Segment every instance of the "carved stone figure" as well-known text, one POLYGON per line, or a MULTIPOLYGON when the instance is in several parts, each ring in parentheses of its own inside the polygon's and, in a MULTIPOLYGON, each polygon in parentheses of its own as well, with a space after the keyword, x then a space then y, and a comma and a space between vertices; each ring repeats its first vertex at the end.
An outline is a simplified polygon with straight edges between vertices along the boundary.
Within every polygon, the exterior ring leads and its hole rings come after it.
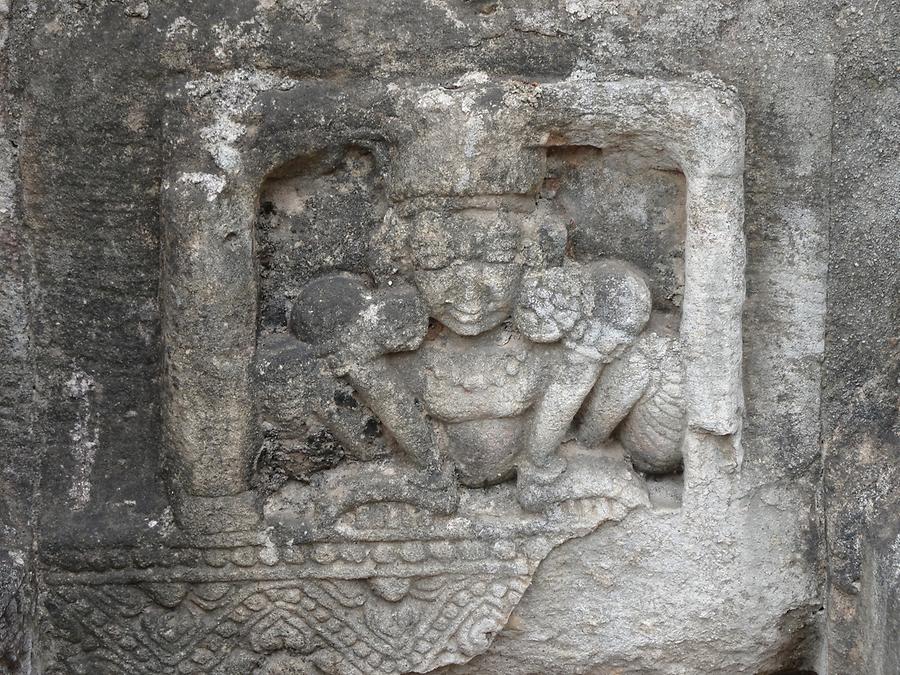
MULTIPOLYGON (((557 451, 600 371, 635 340, 650 315, 650 291, 642 275, 624 262, 609 260, 584 265, 565 259, 566 228, 542 209, 524 213, 506 209, 460 208, 448 211, 419 210, 406 219, 391 212, 379 237, 393 252, 394 261, 414 285, 400 280, 380 291, 360 277, 335 272, 308 282, 296 300, 289 321, 292 333, 321 357, 329 357, 334 377, 344 376, 378 417, 419 475, 415 477, 401 467, 363 469, 366 488, 353 498, 345 489, 341 509, 359 500, 372 501, 391 497, 424 505, 437 503, 420 497, 420 490, 401 488, 408 481, 424 490, 453 490, 452 471, 465 487, 484 487, 517 476, 520 502, 526 509, 541 509, 556 501, 593 496, 554 483, 562 479, 567 464, 557 451), (426 311, 433 322, 426 334, 426 311)), ((338 420, 330 421, 336 436, 347 438, 338 420)))
MULTIPOLYGON (((545 251, 535 252, 540 241, 528 236, 525 214, 496 209, 470 209, 439 212, 431 209, 413 213, 404 223, 397 215, 387 218, 388 237, 395 237, 404 254, 398 256, 437 323, 421 350, 398 364, 431 416, 442 424, 447 440, 447 452, 456 465, 462 484, 473 487, 493 484, 513 476, 518 458, 527 459, 524 452, 535 435, 527 420, 542 399, 547 386, 547 350, 539 350, 511 320, 524 270, 544 257, 561 259, 566 231, 549 223, 531 229, 547 232, 545 251), (531 260, 525 260, 526 252, 532 252, 531 260)), ((532 458, 545 465, 550 455, 532 458)))

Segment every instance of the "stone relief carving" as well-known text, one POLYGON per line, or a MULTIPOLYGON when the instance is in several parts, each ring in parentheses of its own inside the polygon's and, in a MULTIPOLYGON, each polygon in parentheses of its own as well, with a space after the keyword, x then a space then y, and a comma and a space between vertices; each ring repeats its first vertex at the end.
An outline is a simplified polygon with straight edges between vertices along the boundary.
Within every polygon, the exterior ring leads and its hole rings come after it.
MULTIPOLYGON (((170 181, 162 201, 172 220, 167 241, 167 418, 178 526, 159 549, 96 552, 50 560, 55 627, 71 672, 263 672, 281 659, 329 673, 424 672, 480 654, 507 621, 540 563, 555 546, 652 503, 642 473, 673 474, 700 462, 684 453, 692 427, 723 435, 735 431, 740 411, 739 353, 743 263, 740 224, 741 116, 735 100, 720 88, 639 80, 604 83, 574 79, 548 85, 495 81, 476 73, 449 89, 420 84, 389 92, 397 107, 377 135, 371 161, 355 149, 348 173, 359 186, 359 174, 384 164, 383 194, 365 255, 345 265, 324 262, 286 278, 284 313, 268 298, 265 317, 257 316, 257 271, 251 213, 273 158, 229 162, 231 187, 199 179, 170 181), (548 147, 603 145, 626 142, 674 162, 686 175, 688 205, 682 306, 654 309, 651 278, 624 259, 572 255, 570 214, 542 194, 548 147), (218 293, 234 307, 198 307, 218 293), (228 383, 229 398, 218 402, 216 389, 228 383)), ((292 88, 280 82, 273 92, 259 84, 257 95, 288 107, 292 88)), ((290 161, 278 178, 307 170, 312 161, 290 161)), ((275 147, 290 146, 285 124, 275 123, 275 147)), ((288 197, 262 211, 290 207, 288 197)))
MULTIPOLYGON (((343 376, 374 413, 398 447, 397 461, 341 478, 344 488, 340 505, 328 491, 321 492, 332 516, 363 501, 399 500, 450 513, 454 509, 456 482, 471 488, 493 485, 516 476, 519 504, 534 512, 561 501, 602 496, 589 490, 590 479, 573 477, 559 451, 571 424, 604 367, 635 341, 650 316, 650 290, 640 272, 621 261, 565 262, 566 227, 542 214, 483 209, 413 211, 406 219, 391 210, 377 239, 394 253, 394 269, 406 268, 410 281, 375 289, 365 277, 337 272, 318 277, 303 286, 290 311, 289 327, 301 346, 286 342, 285 353, 264 355, 268 366, 323 373, 333 392, 343 376), (346 486, 359 481, 359 491, 346 486)), ((338 414, 324 421, 331 434, 353 447, 357 443, 338 414)), ((353 455, 364 456, 365 448, 356 448, 353 455)))

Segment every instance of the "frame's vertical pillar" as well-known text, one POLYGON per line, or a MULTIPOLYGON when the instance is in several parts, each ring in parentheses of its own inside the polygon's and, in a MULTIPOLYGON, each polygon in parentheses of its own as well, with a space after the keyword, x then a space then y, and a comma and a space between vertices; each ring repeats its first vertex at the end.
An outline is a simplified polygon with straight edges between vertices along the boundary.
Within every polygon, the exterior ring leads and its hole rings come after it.
POLYGON ((743 408, 741 361, 742 357, 742 311, 745 293, 745 246, 743 230, 743 158, 744 126, 743 111, 735 98, 709 89, 696 93, 693 105, 696 109, 692 123, 678 142, 682 168, 687 178, 687 222, 685 248, 685 288, 681 332, 687 363, 688 422, 690 427, 717 435, 730 435, 739 432, 743 408))
POLYGON ((681 169, 687 180, 687 215, 684 295, 680 333, 684 349, 688 428, 684 449, 687 496, 694 487, 738 466, 741 460, 739 437, 743 416, 741 324, 744 295, 745 252, 743 213, 744 112, 736 96, 722 86, 634 79, 600 82, 585 77, 548 85, 550 118, 545 124, 551 138, 561 137, 563 143, 599 146, 625 141, 666 153, 681 169))
POLYGON ((234 71, 207 75, 183 84, 171 95, 167 129, 170 158, 161 190, 161 215, 163 227, 161 296, 164 352, 163 415, 168 476, 178 523, 190 530, 212 532, 254 529, 262 514, 250 484, 254 455, 260 443, 254 403, 252 370, 256 351, 258 288, 254 230, 260 186, 268 170, 303 153, 303 149, 328 146, 339 133, 348 136, 338 110, 348 97, 342 87, 303 86, 292 80, 257 71, 234 71))
POLYGON ((719 480, 738 469, 743 459, 740 438, 744 409, 742 379, 742 315, 745 292, 745 244, 743 224, 744 113, 735 95, 710 86, 683 91, 673 102, 673 127, 681 133, 673 133, 673 154, 677 155, 687 180, 687 220, 685 250, 685 282, 680 333, 684 349, 688 432, 684 447, 685 475, 685 506, 702 503, 699 493, 711 491, 728 492, 729 481, 719 480))
POLYGON ((255 343, 257 288, 253 237, 256 191, 221 173, 192 170, 196 162, 176 163, 163 186, 161 210, 165 227, 162 289, 164 357, 164 425, 170 477, 174 486, 176 513, 180 524, 193 530, 224 531, 249 527, 259 519, 249 484, 250 465, 256 445, 250 371, 255 343))

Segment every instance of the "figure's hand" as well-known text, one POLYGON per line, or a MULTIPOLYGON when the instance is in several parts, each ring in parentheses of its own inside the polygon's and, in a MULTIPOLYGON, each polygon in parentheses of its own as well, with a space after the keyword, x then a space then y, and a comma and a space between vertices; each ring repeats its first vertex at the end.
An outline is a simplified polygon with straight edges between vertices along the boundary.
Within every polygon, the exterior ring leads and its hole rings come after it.
POLYGON ((331 273, 312 280, 303 287, 290 312, 289 325, 291 332, 302 341, 313 346, 321 356, 333 356, 336 362, 364 362, 388 353, 414 350, 420 345, 427 330, 427 310, 416 289, 406 284, 376 289, 369 286, 365 277, 346 273, 331 273))
POLYGON ((352 328, 352 337, 366 352, 376 356, 392 353, 415 350, 421 345, 428 328, 428 313, 423 300, 418 292, 413 286, 404 284, 378 290, 373 293, 373 299, 360 314, 358 320, 352 328))
POLYGON ((556 342, 569 333, 580 319, 591 310, 585 292, 585 281, 580 265, 570 265, 565 267, 558 267, 528 272, 523 277, 517 305, 514 311, 514 320, 522 335, 535 342, 546 343, 556 342))
POLYGON ((563 345, 569 350, 570 360, 576 362, 608 363, 615 359, 637 336, 628 334, 596 317, 588 315, 584 317, 580 317, 573 329, 563 338, 563 345))

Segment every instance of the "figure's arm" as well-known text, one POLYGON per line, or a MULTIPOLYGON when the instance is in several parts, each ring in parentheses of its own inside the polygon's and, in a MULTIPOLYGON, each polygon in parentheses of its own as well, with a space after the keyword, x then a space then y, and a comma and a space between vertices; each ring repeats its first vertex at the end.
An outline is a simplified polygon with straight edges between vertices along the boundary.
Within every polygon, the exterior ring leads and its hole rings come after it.
POLYGON ((293 334, 316 347, 327 361, 334 376, 346 376, 357 392, 395 439, 402 450, 420 469, 433 472, 439 469, 441 453, 435 428, 386 357, 389 354, 414 350, 419 347, 427 329, 427 311, 414 287, 402 285, 386 289, 371 289, 360 276, 333 272, 305 285, 292 311, 289 323, 293 334))
POLYGON ((584 444, 590 446, 605 442, 610 436, 618 425, 628 414, 644 393, 649 383, 649 365, 636 344, 617 360, 606 366, 584 402, 581 422, 578 432, 578 439, 584 444))
MULTIPOLYGON (((554 454, 601 372, 603 365, 613 359, 616 353, 634 343, 646 323, 651 311, 650 291, 642 275, 624 262, 609 260, 584 265, 578 264, 546 270, 532 275, 524 281, 516 313, 517 322, 524 335, 537 342, 551 342, 561 339, 562 358, 550 367, 555 367, 544 395, 535 407, 528 443, 528 458, 537 471, 549 478, 554 464, 561 465, 561 460, 554 461, 554 454)), ((629 377, 628 390, 614 393, 630 400, 618 401, 616 410, 599 410, 600 426, 608 424, 607 418, 617 415, 620 421, 640 395, 640 391, 630 391, 647 385, 629 377)), ((647 369, 635 368, 635 374, 643 374, 647 369)), ((614 365, 605 370, 623 370, 614 365)), ((614 384, 624 384, 614 377, 614 384)))
POLYGON ((416 290, 409 285, 378 292, 369 306, 360 313, 360 319, 349 329, 345 341, 344 358, 347 378, 395 439, 399 446, 417 467, 432 474, 442 469, 442 455, 439 436, 434 426, 386 355, 415 350, 420 346, 428 325, 427 311, 416 290))
POLYGON ((351 364, 347 373, 348 379, 395 439, 400 447, 419 468, 436 473, 441 467, 441 456, 437 434, 433 424, 422 409, 416 405, 414 397, 384 357, 378 357, 367 361, 351 364))

